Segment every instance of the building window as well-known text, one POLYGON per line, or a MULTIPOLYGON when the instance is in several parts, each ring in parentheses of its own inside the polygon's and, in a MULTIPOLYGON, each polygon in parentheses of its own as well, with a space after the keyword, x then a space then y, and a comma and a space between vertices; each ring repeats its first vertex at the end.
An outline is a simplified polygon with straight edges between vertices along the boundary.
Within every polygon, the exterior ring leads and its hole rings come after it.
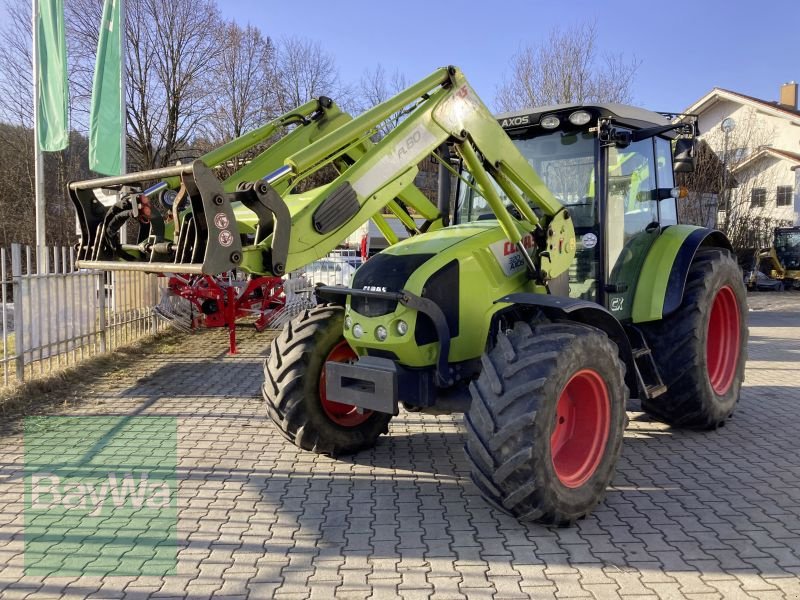
POLYGON ((765 207, 766 201, 766 188, 753 188, 751 192, 751 207, 757 208, 761 208, 765 207))
POLYGON ((792 206, 793 186, 778 186, 776 200, 777 206, 792 206))

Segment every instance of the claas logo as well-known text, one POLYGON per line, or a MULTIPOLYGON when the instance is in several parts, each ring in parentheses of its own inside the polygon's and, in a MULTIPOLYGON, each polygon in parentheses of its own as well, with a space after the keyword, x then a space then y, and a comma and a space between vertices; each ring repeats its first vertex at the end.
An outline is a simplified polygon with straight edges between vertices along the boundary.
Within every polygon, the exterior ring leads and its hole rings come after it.
MULTIPOLYGON (((517 245, 509 241, 505 241, 503 251, 504 256, 508 256, 518 252, 517 245)), ((530 250, 533 246, 533 240, 532 235, 528 234, 523 237, 521 241, 526 250, 530 250)))

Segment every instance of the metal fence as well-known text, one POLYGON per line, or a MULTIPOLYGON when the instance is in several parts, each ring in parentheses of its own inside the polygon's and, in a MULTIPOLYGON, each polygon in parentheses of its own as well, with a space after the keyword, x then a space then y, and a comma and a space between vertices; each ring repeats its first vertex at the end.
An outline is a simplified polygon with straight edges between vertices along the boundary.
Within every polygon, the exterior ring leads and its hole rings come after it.
MULTIPOLYGON (((170 322, 159 317, 154 308, 174 304, 170 311, 177 313, 185 300, 166 294, 166 278, 134 271, 110 271, 76 270, 74 249, 63 247, 37 248, 13 244, 9 251, 0 247, 0 274, 2 355, 1 362, 3 386, 50 373, 89 357, 103 353, 169 327, 170 322)), ((338 250, 285 277, 286 304, 270 319, 269 328, 278 329, 301 311, 315 305, 314 286, 319 283, 326 285, 349 285, 361 260, 357 251, 338 250)))
POLYGON ((103 272, 75 269, 75 257, 73 248, 59 247, 36 248, 13 244, 9 251, 0 247, 0 293, 2 297, 2 314, 0 318, 2 329, 2 384, 7 385, 37 376, 47 374, 91 356, 103 353, 165 328, 166 324, 154 317, 152 309, 161 298, 158 276, 135 272, 103 272))
POLYGON ((269 320, 269 329, 280 329, 290 320, 305 309, 316 305, 314 287, 318 284, 333 286, 350 286, 353 275, 362 262, 360 254, 357 250, 335 250, 325 257, 288 274, 285 278, 284 289, 286 300, 285 306, 274 314, 269 320))

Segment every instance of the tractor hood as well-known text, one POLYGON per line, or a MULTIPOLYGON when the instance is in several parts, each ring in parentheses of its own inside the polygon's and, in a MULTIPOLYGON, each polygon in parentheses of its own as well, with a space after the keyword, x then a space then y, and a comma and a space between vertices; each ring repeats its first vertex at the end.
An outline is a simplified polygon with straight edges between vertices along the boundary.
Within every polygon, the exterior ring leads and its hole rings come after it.
MULTIPOLYGON (((487 221, 480 223, 466 224, 438 230, 429 234, 416 235, 390 247, 371 258, 357 270, 353 278, 352 287, 361 290, 397 292, 407 287, 413 274, 436 268, 434 258, 441 258, 448 249, 489 230, 499 230, 496 221, 487 221)), ((369 316, 376 316, 392 312, 396 307, 396 303, 392 301, 361 298, 352 298, 353 309, 369 316)), ((422 292, 413 285, 415 294, 422 292)))
POLYGON ((410 237, 384 250, 381 254, 390 254, 400 256, 406 256, 412 254, 438 254, 454 245, 473 237, 490 229, 497 228, 497 221, 482 221, 439 229, 434 232, 410 237))
MULTIPOLYGON (((437 306, 446 322, 452 343, 448 355, 451 363, 477 358, 485 346, 493 314, 504 306, 495 302, 506 294, 518 292, 543 293, 526 274, 525 263, 515 245, 508 241, 497 220, 483 220, 415 236, 374 256, 355 272, 352 289, 373 292, 405 292, 437 306)), ((393 296, 349 294, 347 303, 344 335, 350 345, 360 355, 385 356, 388 351, 407 367, 425 367, 433 365, 437 359, 439 334, 428 314, 400 302, 393 296)), ((532 244, 532 236, 526 235, 522 240, 526 248, 532 244)))

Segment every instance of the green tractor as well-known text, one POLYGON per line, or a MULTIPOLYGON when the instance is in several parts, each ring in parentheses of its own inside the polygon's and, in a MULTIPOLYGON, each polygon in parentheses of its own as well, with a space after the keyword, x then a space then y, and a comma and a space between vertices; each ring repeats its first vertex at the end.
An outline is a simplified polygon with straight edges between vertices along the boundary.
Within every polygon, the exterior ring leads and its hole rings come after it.
POLYGON ((640 399, 646 412, 675 426, 709 429, 722 426, 735 407, 744 373, 746 297, 741 275, 727 239, 720 232, 677 224, 674 172, 691 167, 691 133, 656 113, 620 105, 570 105, 503 114, 498 120, 525 163, 514 164, 511 152, 490 147, 497 141, 485 135, 489 148, 473 147, 473 129, 453 145, 462 165, 453 226, 401 241, 371 259, 356 272, 350 289, 318 288, 321 305, 295 319, 274 342, 265 369, 264 395, 271 418, 288 439, 304 449, 333 455, 353 453, 373 446, 401 406, 414 411, 464 410, 467 453, 474 483, 489 502, 523 520, 563 525, 585 516, 604 495, 620 455, 629 395, 640 399), (520 231, 517 241, 506 232, 520 231))
MULTIPOLYGON (((179 195, 192 201, 171 211, 180 227, 179 239, 131 250, 114 246, 102 228, 102 211, 83 223, 81 266, 124 268, 168 272, 212 272, 234 266, 254 274, 282 274, 320 257, 387 206, 416 233, 367 260, 356 272, 350 287, 317 287, 318 306, 295 317, 272 343, 262 387, 268 413, 280 433, 302 449, 335 456, 371 448, 401 409, 424 412, 465 411, 466 451, 475 484, 489 502, 522 520, 567 526, 590 512, 605 494, 621 451, 628 398, 639 398, 646 412, 674 426, 710 429, 723 425, 736 406, 744 373, 747 332, 745 287, 728 239, 718 231, 677 224, 674 173, 693 168, 694 127, 639 108, 611 104, 556 106, 494 117, 455 67, 448 67, 287 155, 281 165, 261 179, 223 188, 204 163, 182 168, 179 195), (236 245, 218 230, 216 218, 242 204, 258 216, 255 237, 236 245), (427 203, 413 184, 417 164, 431 157, 440 163, 439 204, 427 203), (299 193, 295 185, 330 163, 337 169, 334 180, 299 193), (381 140, 369 141, 376 127, 401 109, 409 115, 381 140), (456 208, 451 211, 451 174, 458 181, 456 208), (402 206, 425 218, 420 227, 402 206)), ((232 212, 224 227, 239 242, 232 212)), ((92 191, 97 181, 75 188, 92 191)))

